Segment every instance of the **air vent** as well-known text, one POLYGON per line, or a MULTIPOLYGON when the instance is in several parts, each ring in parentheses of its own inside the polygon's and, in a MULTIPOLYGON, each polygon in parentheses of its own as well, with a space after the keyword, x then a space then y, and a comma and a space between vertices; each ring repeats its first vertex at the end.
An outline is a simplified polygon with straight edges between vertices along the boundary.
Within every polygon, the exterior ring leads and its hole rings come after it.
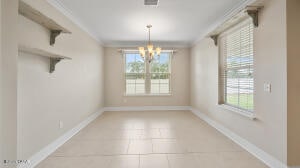
POLYGON ((149 6, 157 6, 158 4, 158 0, 144 0, 144 5, 149 6))

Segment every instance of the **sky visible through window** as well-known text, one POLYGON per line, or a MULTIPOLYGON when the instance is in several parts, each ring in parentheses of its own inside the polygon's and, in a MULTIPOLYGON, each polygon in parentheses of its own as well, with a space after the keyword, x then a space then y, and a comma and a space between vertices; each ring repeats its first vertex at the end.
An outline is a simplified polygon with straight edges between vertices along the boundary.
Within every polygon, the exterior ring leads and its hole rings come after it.
MULTIPOLYGON (((126 54, 126 63, 132 62, 139 61, 143 62, 145 60, 139 55, 141 54, 133 53, 128 53, 130 54, 126 54)), ((159 57, 160 57, 159 60, 160 58, 160 63, 168 63, 169 59, 169 54, 167 53, 161 53, 159 57)), ((155 55, 155 59, 158 59, 158 57, 159 56, 155 55)))

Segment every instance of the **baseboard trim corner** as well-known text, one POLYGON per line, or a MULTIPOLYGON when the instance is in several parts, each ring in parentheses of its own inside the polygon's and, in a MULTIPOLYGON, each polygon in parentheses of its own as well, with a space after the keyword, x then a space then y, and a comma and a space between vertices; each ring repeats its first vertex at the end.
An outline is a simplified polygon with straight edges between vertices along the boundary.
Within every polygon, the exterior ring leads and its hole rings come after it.
POLYGON ((288 168, 286 165, 279 160, 275 158, 258 147, 233 132, 215 121, 211 119, 205 114, 196 109, 191 107, 190 109, 192 113, 193 113, 200 118, 219 131, 227 137, 233 141, 238 144, 243 148, 260 160, 270 167, 273 168, 288 168))
POLYGON ((30 164, 22 166, 18 166, 21 168, 32 168, 36 166, 42 161, 46 158, 57 149, 71 138, 81 130, 103 113, 105 111, 102 109, 94 113, 70 130, 51 143, 29 158, 30 164))
POLYGON ((106 107, 105 106, 104 111, 110 112, 111 111, 157 111, 161 110, 170 111, 178 111, 182 110, 185 111, 190 110, 190 106, 122 106, 118 107, 106 107))

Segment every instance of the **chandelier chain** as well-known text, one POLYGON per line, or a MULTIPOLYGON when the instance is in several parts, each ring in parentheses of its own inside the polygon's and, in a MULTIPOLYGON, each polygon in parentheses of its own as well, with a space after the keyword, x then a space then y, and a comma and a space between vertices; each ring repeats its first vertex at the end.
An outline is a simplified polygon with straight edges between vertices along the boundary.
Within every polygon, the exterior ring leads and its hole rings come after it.
POLYGON ((148 31, 148 39, 149 39, 148 43, 150 46, 151 42, 151 28, 152 26, 151 25, 147 25, 148 31))

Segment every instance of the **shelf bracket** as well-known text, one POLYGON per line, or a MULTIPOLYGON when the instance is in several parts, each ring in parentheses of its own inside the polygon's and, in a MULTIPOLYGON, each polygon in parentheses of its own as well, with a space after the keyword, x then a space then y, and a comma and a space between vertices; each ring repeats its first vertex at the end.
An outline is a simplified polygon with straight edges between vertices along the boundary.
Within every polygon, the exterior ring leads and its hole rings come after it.
POLYGON ((253 24, 255 27, 258 27, 259 23, 258 24, 258 19, 259 9, 249 9, 245 11, 247 12, 247 14, 252 18, 253 24))
POLYGON ((218 35, 213 35, 209 37, 214 40, 214 43, 216 47, 218 44, 218 35))
POLYGON ((55 43, 55 40, 57 36, 61 34, 62 30, 50 30, 50 44, 52 47, 55 43))
POLYGON ((61 61, 63 58, 50 58, 50 71, 48 72, 53 73, 55 71, 55 67, 57 63, 61 61))

